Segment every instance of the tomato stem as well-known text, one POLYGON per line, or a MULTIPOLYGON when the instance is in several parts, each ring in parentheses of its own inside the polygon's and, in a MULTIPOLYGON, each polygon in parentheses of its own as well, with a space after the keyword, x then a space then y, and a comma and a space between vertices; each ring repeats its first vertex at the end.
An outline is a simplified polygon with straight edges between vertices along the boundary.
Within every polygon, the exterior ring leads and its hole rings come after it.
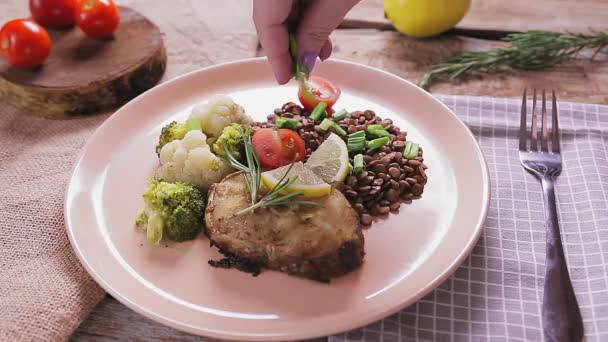
POLYGON ((87 0, 89 1, 84 1, 82 5, 82 10, 84 11, 88 11, 94 8, 97 1, 98 0, 87 0))

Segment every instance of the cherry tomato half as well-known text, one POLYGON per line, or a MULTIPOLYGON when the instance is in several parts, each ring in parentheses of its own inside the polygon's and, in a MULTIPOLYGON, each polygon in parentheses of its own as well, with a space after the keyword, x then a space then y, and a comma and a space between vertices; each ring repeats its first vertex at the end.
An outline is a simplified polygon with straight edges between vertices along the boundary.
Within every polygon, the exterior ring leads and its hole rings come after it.
POLYGON ((298 92, 298 97, 300 102, 304 107, 305 109, 310 110, 314 109, 318 103, 323 102, 327 103, 328 108, 331 108, 339 98, 341 94, 341 90, 328 80, 319 76, 311 75, 306 83, 306 87, 313 96, 309 96, 300 88, 298 92))
POLYGON ((100 39, 110 38, 114 33, 119 25, 120 19, 119 11, 113 0, 77 0, 76 15, 76 22, 78 26, 84 33, 93 38, 100 39))
POLYGON ((33 19, 41 25, 51 28, 66 28, 74 26, 75 20, 76 0, 29 0, 29 6, 33 19))
POLYGON ((252 138, 252 145, 258 156, 262 168, 273 169, 296 162, 301 161, 305 158, 306 151, 304 140, 294 131, 287 129, 264 128, 255 132, 252 138))
POLYGON ((51 41, 50 37, 45 29, 34 21, 27 19, 15 19, 5 24, 0 31, 0 51, 8 60, 13 65, 20 68, 34 68, 43 64, 50 54, 51 45, 51 41))

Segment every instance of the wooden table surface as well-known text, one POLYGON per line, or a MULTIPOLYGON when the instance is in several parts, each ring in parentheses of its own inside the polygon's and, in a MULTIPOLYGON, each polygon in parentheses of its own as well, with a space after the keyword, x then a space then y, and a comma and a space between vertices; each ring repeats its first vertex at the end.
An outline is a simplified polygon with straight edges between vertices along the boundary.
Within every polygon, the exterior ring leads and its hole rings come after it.
MULTIPOLYGON (((501 45, 498 41, 474 38, 453 34, 431 39, 419 40, 408 38, 386 28, 381 0, 364 0, 347 17, 360 28, 338 29, 332 36, 335 46, 333 57, 359 62, 381 68, 415 82, 420 76, 424 66, 456 51, 489 49, 501 45), (365 27, 380 27, 381 29, 371 29, 365 27)), ((556 0, 484 0, 474 2, 469 14, 458 27, 462 29, 499 29, 513 31, 532 29, 546 29, 563 31, 584 32, 589 28, 608 31, 608 22, 605 15, 608 11, 608 0, 580 0, 576 1, 556 0)), ((608 104, 608 63, 595 63, 587 61, 579 61, 548 71, 530 73, 514 72, 475 79, 467 82, 437 84, 429 90, 434 93, 513 97, 520 97, 524 87, 556 87, 560 101, 573 101, 608 104)), ((168 328, 138 315, 112 298, 107 296, 81 325, 73 336, 72 341, 115 341, 119 340, 154 341, 194 341, 207 340, 168 328)), ((199 27, 180 27, 180 21, 160 23, 161 29, 179 33, 188 30, 201 30, 220 38, 255 34, 250 18, 249 0, 217 1, 210 6, 188 0, 179 0, 184 6, 166 6, 166 11, 181 11, 184 16, 199 16, 199 27), (232 15, 231 21, 222 20, 219 13, 232 15)), ((223 50, 206 51, 202 48, 199 63, 203 65, 238 58, 233 54, 221 55, 223 50)), ((193 63, 179 59, 179 54, 176 58, 169 61, 168 73, 173 76, 188 71, 181 63, 193 63)), ((184 44, 204 45, 205 41, 192 39, 178 42, 169 42, 169 49, 188 49, 184 44)), ((147 13, 144 1, 124 1, 147 13)), ((243 51, 242 55, 246 56, 246 46, 239 46, 243 51)), ((156 1, 153 6, 162 6, 163 1, 156 1)))

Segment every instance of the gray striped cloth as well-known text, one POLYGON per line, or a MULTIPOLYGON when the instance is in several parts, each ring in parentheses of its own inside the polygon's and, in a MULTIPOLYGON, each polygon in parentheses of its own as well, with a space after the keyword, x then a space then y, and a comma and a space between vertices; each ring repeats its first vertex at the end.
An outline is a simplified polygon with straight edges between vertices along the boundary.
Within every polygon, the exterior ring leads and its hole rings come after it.
MULTIPOLYGON (((452 96, 437 96, 466 123, 477 138, 489 165, 492 199, 488 219, 479 242, 471 254, 450 278, 421 300, 398 313, 366 327, 331 337, 330 341, 542 341, 541 303, 543 294, 545 239, 543 203, 540 183, 520 167, 518 155, 518 134, 521 100, 452 96)), ((564 168, 556 183, 559 218, 566 255, 574 288, 583 316, 586 341, 608 341, 608 106, 566 103, 558 103, 562 141, 564 168)))

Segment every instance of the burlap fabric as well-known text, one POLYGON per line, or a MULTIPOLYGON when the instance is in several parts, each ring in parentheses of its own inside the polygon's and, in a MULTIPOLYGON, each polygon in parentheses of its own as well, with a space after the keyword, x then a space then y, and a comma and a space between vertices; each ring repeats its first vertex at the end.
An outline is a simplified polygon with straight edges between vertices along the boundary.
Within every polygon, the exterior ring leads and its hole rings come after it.
MULTIPOLYGON (((53 121, 36 117, 33 113, 20 112, 0 99, 0 341, 62 341, 67 339, 82 320, 105 294, 87 274, 72 251, 65 229, 63 214, 64 195, 72 167, 82 146, 98 126, 108 117, 110 113, 67 121, 53 121)), ((226 0, 222 6, 214 6, 212 1, 154 1, 132 0, 116 2, 138 10, 155 22, 163 32, 169 55, 169 63, 164 80, 209 65, 237 59, 255 56, 257 41, 251 18, 250 1, 226 0)), ((0 23, 19 17, 29 16, 26 0, 2 0, 0 4, 0 23)))

